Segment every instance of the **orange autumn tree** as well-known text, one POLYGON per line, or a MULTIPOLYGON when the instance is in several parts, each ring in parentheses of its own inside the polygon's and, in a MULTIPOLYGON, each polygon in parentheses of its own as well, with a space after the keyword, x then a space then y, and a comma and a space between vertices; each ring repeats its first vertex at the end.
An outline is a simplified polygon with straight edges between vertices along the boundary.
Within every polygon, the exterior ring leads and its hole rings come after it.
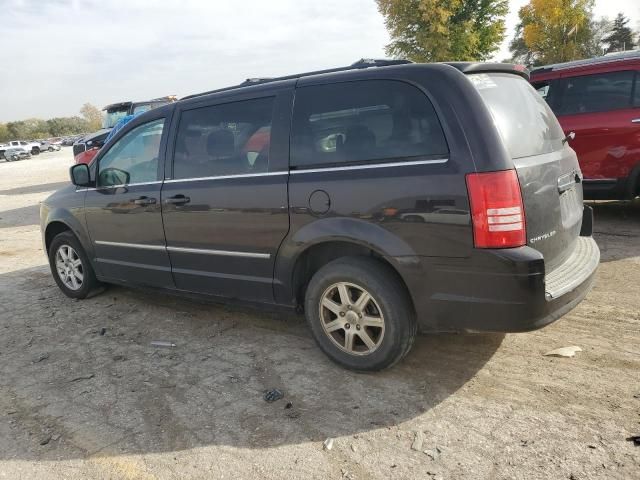
POLYGON ((539 64, 546 64, 562 62, 582 58, 589 55, 589 44, 592 36, 591 27, 592 12, 594 0, 530 0, 529 4, 522 7, 519 12, 521 24, 517 28, 534 63, 539 64))

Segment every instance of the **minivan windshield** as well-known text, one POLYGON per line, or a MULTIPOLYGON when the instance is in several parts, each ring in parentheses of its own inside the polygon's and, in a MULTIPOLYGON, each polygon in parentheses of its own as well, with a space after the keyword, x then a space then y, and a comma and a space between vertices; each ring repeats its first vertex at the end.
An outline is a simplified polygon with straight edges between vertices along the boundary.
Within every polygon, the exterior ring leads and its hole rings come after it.
POLYGON ((480 94, 491 113, 506 147, 512 158, 518 158, 543 154, 552 152, 562 148, 562 140, 565 136, 555 116, 545 101, 527 81, 519 76, 508 73, 482 73, 467 75, 480 94))

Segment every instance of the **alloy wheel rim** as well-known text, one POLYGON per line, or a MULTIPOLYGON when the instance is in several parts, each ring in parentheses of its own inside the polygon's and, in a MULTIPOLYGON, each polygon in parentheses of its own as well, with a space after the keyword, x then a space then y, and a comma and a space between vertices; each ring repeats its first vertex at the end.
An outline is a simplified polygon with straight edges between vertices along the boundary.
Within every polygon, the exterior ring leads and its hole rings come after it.
POLYGON ((385 333, 385 325, 384 316, 378 304, 372 295, 364 288, 355 284, 346 282, 338 282, 328 287, 321 297, 319 307, 321 324, 324 332, 331 341, 343 351, 352 355, 368 355, 375 351, 381 344, 385 333))
POLYGON ((59 277, 63 284, 68 288, 75 291, 80 289, 83 284, 84 274, 84 270, 81 259, 75 250, 70 245, 61 245, 58 249, 55 256, 56 269, 59 277))

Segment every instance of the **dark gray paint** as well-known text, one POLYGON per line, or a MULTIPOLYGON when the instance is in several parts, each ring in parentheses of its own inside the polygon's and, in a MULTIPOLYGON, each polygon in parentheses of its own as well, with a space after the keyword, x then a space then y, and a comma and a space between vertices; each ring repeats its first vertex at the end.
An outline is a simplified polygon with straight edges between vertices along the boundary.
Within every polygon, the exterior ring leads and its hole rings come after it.
MULTIPOLYGON (((100 279, 116 283, 129 282, 264 302, 295 306, 296 296, 293 274, 297 260, 308 249, 327 241, 340 241, 368 248, 392 264, 406 285, 424 330, 488 330, 517 331, 540 327, 575 305, 589 290, 593 274, 578 289, 550 303, 544 297, 545 254, 558 261, 580 231, 579 218, 564 226, 552 215, 543 220, 540 213, 557 210, 551 185, 574 164, 571 155, 563 151, 553 158, 522 161, 517 164, 529 223, 534 233, 549 228, 563 229, 560 242, 551 247, 492 250, 474 250, 464 174, 514 168, 484 103, 462 71, 483 69, 475 64, 431 64, 365 69, 262 84, 190 98, 139 116, 116 135, 113 142, 138 125, 165 116, 166 122, 158 177, 170 181, 176 129, 182 109, 277 94, 278 102, 273 127, 270 171, 283 175, 229 178, 126 187, 108 193, 92 190, 76 192, 69 187, 45 200, 42 216, 43 233, 54 222, 66 223, 79 237, 93 262, 100 279), (295 86, 372 79, 402 80, 418 87, 432 102, 442 124, 450 152, 445 162, 370 168, 344 171, 288 172, 290 118, 295 86), (95 239, 185 248, 268 254, 268 258, 94 246, 95 239), (310 197, 320 189, 330 198, 327 212, 311 210, 310 197), (130 199, 151 195, 159 201, 152 206, 130 206, 130 199), (191 199, 185 205, 166 205, 163 201, 181 193, 191 199), (435 206, 447 206, 448 213, 435 213, 435 206)), ((93 176, 103 151, 91 165, 93 176)), ((503 70, 509 66, 490 65, 483 68, 503 70)))

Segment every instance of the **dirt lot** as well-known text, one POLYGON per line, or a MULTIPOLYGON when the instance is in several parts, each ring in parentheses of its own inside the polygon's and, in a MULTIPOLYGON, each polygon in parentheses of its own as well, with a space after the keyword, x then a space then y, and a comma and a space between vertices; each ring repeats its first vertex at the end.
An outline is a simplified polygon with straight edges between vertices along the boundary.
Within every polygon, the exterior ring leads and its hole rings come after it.
POLYGON ((399 366, 378 374, 353 374, 333 365, 317 350, 302 321, 285 315, 205 304, 164 295, 113 287, 90 300, 75 302, 61 295, 50 274, 40 244, 38 203, 66 181, 72 153, 67 149, 15 163, 0 162, 0 478, 274 478, 611 479, 640 478, 640 449, 624 438, 640 434, 640 204, 596 204, 596 237, 603 254, 596 287, 579 307, 555 324, 535 333, 506 335, 445 335, 419 338, 410 356, 399 366), (570 345, 583 348, 573 359, 542 356, 547 350, 570 345), (268 405, 261 397, 264 389, 281 388, 286 398, 268 405), (178 345, 172 349, 153 349, 151 340, 169 340, 178 345), (425 438, 419 448, 411 449, 417 431, 425 438), (334 438, 333 448, 325 451, 321 443, 329 437, 334 438))

